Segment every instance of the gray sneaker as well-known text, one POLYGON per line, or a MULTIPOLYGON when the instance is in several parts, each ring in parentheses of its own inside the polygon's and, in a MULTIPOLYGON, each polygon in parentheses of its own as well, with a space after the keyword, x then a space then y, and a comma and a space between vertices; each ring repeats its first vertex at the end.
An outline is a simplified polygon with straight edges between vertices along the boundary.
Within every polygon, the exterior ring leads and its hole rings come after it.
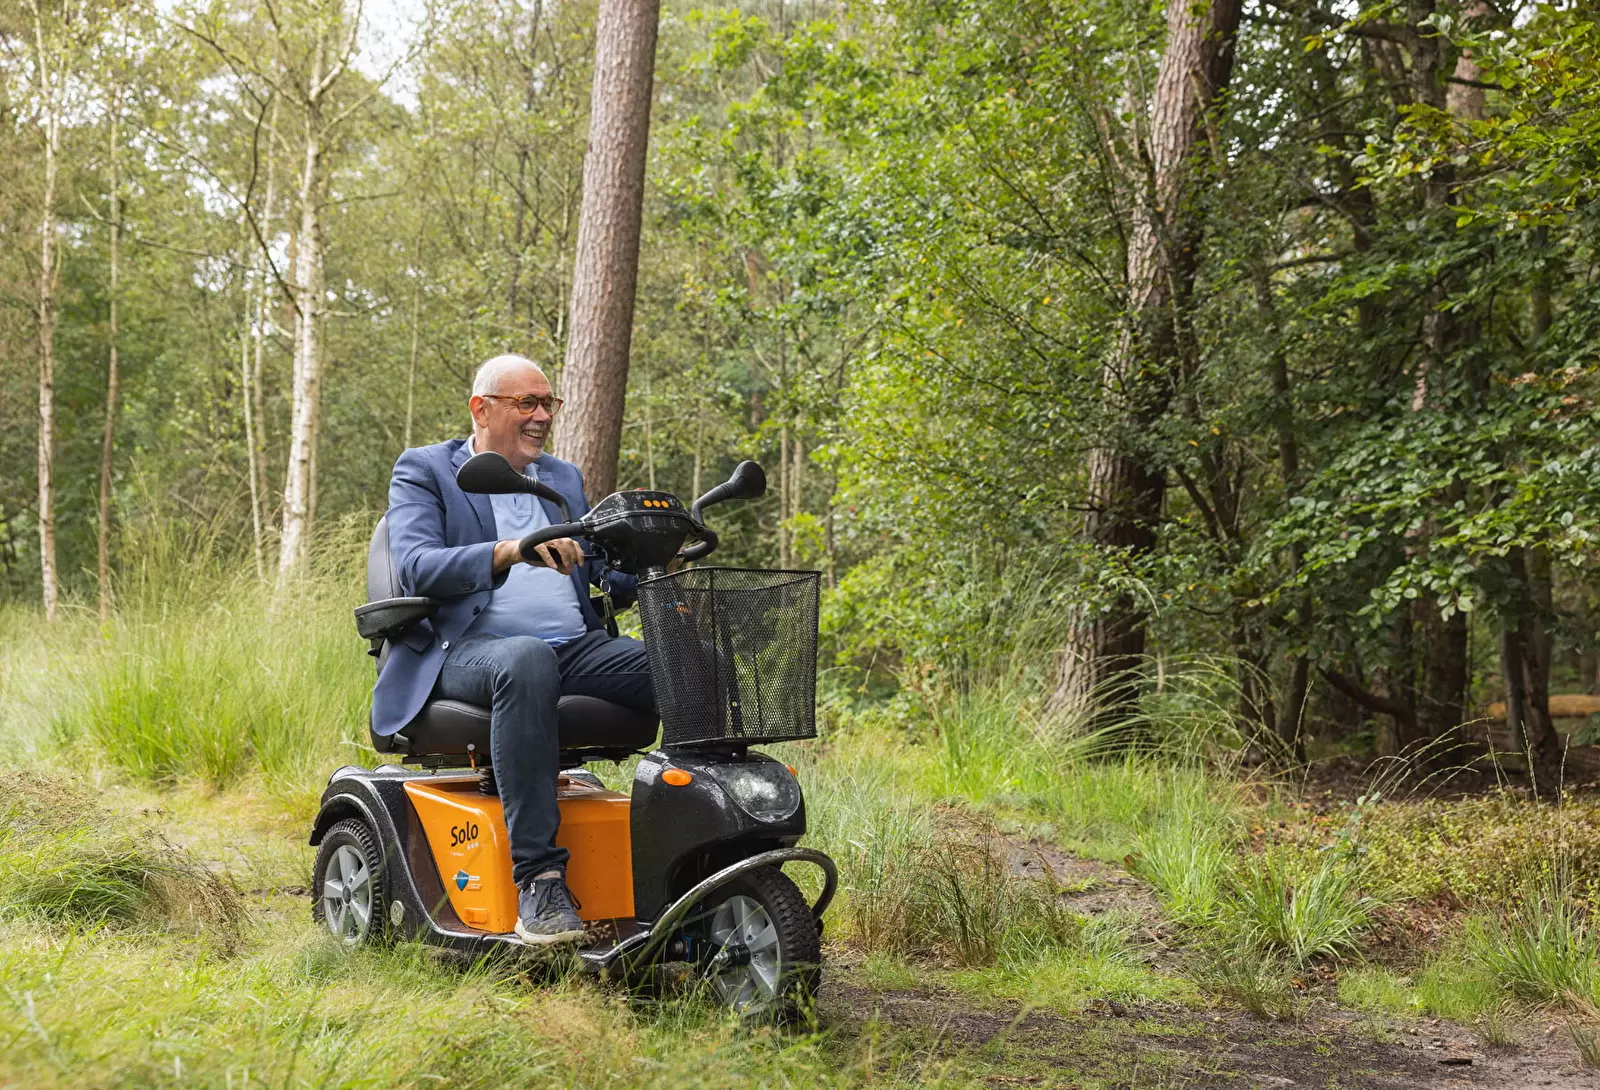
POLYGON ((538 945, 577 941, 585 935, 585 927, 576 912, 578 906, 563 877, 535 878, 519 889, 519 915, 514 932, 527 943, 538 945))

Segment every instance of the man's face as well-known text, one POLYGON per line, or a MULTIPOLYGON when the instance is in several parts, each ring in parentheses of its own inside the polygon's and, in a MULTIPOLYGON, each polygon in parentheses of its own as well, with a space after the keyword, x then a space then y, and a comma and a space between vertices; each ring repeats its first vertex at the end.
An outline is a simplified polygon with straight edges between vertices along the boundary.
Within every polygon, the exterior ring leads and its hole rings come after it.
POLYGON ((547 398, 553 393, 547 378, 536 368, 531 366, 504 372, 491 396, 472 396, 469 405, 475 425, 475 444, 478 451, 492 450, 502 454, 513 467, 521 471, 541 456, 549 434, 553 415, 541 405, 530 414, 523 413, 515 400, 527 396, 547 398))

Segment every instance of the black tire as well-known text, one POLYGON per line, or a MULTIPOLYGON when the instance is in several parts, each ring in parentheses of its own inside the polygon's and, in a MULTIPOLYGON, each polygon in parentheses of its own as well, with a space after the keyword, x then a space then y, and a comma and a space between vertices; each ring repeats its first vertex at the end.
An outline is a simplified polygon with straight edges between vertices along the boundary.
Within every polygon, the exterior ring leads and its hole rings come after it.
POLYGON ((709 953, 702 963, 706 982, 713 997, 731 1009, 750 1016, 785 1017, 811 1009, 820 980, 820 932, 807 901, 795 884, 776 867, 764 866, 739 877, 712 893, 696 913, 701 922, 699 939, 709 953), (726 949, 735 964, 718 966, 718 959, 726 949))
POLYGON ((312 918, 324 926, 341 945, 349 949, 385 943, 391 937, 388 920, 389 894, 386 867, 378 838, 362 818, 348 818, 336 823, 325 835, 315 860, 312 887, 312 918), (358 859, 365 872, 354 869, 358 859))

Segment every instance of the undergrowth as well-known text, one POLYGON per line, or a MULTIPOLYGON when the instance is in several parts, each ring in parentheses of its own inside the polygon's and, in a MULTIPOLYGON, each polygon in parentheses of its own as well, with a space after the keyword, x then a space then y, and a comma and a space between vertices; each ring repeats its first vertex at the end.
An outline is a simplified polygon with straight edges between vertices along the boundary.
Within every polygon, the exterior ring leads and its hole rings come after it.
POLYGON ((165 842, 147 821, 133 820, 98 805, 90 789, 70 779, 32 771, 0 774, 0 868, 0 917, 34 922, 44 926, 134 926, 197 937, 218 951, 231 952, 239 945, 241 910, 235 891, 194 861, 189 855, 165 842))

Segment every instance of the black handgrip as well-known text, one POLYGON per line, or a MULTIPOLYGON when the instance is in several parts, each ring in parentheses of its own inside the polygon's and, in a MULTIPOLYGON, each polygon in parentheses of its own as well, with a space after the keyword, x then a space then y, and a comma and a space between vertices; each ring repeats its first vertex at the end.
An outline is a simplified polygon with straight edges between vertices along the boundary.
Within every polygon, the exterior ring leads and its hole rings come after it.
POLYGON ((716 533, 708 528, 702 527, 697 531, 701 539, 697 544, 686 547, 680 551, 681 558, 686 562, 700 559, 712 552, 717 547, 718 539, 716 533))
POLYGON ((534 550, 539 545, 560 538, 582 536, 587 529, 582 522, 568 522, 553 525, 534 531, 522 538, 519 544, 519 551, 523 559, 533 564, 543 565, 543 561, 534 550))

